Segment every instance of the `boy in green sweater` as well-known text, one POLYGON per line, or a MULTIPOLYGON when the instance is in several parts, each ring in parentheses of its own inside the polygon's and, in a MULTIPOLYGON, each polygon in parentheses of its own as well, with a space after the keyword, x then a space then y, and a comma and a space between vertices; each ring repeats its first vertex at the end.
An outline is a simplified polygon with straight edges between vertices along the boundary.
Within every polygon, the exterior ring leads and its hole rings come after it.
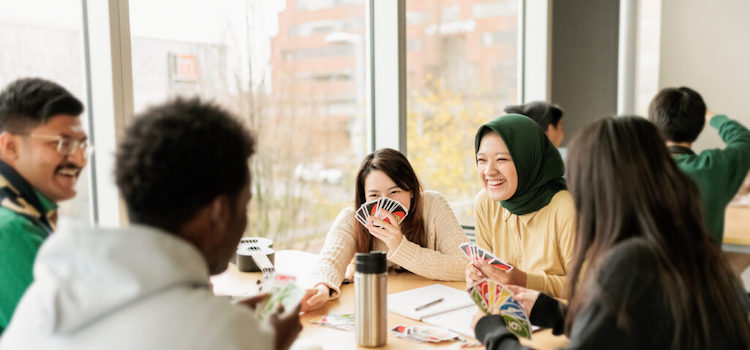
POLYGON ((664 88, 654 97, 649 106, 649 118, 660 130, 666 139, 666 143, 680 169, 686 173, 697 183, 702 196, 705 223, 713 241, 721 246, 723 238, 725 212, 728 204, 740 188, 750 169, 750 131, 738 122, 730 119, 725 115, 715 114, 708 110, 700 94, 686 86, 677 88, 664 88), (718 131, 721 138, 726 145, 724 149, 713 149, 705 150, 698 154, 692 151, 691 146, 702 130, 706 121, 718 131))
POLYGON ((0 336, 7 326, 21 297, 33 279, 32 268, 39 247, 55 229, 57 202, 73 198, 76 194, 75 183, 86 163, 87 136, 83 129, 79 116, 83 110, 83 104, 63 87, 55 83, 40 79, 19 79, 9 84, 0 94, 0 282, 0 336))

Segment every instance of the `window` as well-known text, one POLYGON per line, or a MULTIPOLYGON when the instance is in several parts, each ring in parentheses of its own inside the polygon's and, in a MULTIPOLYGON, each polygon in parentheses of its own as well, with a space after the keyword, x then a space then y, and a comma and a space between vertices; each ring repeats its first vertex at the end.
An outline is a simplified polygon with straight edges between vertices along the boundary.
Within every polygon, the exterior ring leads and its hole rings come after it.
POLYGON ((253 197, 249 210, 250 219, 247 235, 272 237, 275 249, 298 249, 318 251, 333 220, 343 207, 352 203, 354 195, 354 176, 361 160, 366 153, 364 51, 364 2, 348 0, 312 1, 214 1, 209 6, 199 1, 167 0, 130 0, 131 37, 135 112, 141 112, 148 106, 178 95, 197 95, 215 100, 242 118, 257 133, 258 147, 251 165, 253 177, 253 197))
POLYGON ((465 0, 444 1, 408 0, 406 4, 406 19, 428 16, 422 21, 409 20, 406 25, 407 42, 421 42, 419 50, 407 50, 407 150, 411 161, 425 188, 438 191, 448 198, 462 225, 473 225, 473 198, 481 186, 477 178, 474 161, 474 135, 480 125, 503 113, 505 105, 517 103, 518 0, 493 1, 465 0))
MULTIPOLYGON (((86 105, 82 26, 82 10, 80 1, 68 0, 36 0, 22 1, 0 0, 0 48, 0 89, 18 78, 37 77, 53 81, 63 86, 86 105)), ((81 173, 77 183, 77 195, 71 200, 59 203, 59 217, 66 217, 86 222, 90 220, 89 167, 81 173)), ((85 111, 80 117, 83 125, 88 126, 85 111)))
POLYGON ((639 12, 638 17, 638 46, 636 50, 637 56, 635 84, 636 93, 635 98, 635 114, 643 116, 648 116, 648 105, 653 97, 659 92, 659 61, 661 13, 661 1, 644 1, 638 3, 639 12))

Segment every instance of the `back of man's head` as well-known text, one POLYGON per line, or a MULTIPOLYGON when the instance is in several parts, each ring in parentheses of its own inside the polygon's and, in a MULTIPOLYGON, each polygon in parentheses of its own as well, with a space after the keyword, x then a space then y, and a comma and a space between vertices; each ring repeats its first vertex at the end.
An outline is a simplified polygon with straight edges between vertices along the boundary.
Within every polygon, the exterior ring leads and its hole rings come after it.
POLYGON ((225 195, 232 199, 237 198, 240 191, 250 180, 248 168, 248 159, 254 152, 254 137, 230 113, 212 103, 206 103, 196 99, 178 99, 152 108, 138 116, 133 124, 128 128, 116 154, 115 179, 128 209, 131 221, 161 228, 175 233, 198 212, 218 196, 225 195))
POLYGON ((664 88, 650 101, 648 116, 649 120, 655 124, 665 138, 670 141, 691 143, 695 141, 704 127, 705 121, 706 106, 700 94, 693 90, 687 87, 681 87, 677 88, 664 88))
POLYGON ((507 113, 512 113, 524 115, 532 119, 541 127, 543 131, 547 132, 549 124, 556 128, 564 113, 562 109, 559 106, 541 101, 535 101, 524 104, 507 106, 504 110, 507 113))
POLYGON ((23 78, 10 83, 0 94, 0 132, 22 133, 46 123, 50 118, 59 115, 79 116, 83 110, 83 104, 63 87, 53 82, 37 78, 23 78))

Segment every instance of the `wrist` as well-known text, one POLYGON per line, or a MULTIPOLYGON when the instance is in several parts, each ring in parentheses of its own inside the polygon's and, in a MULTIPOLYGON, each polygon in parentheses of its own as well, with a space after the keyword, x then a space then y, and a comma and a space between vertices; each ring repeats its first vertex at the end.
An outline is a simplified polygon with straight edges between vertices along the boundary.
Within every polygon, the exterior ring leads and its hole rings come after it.
POLYGON ((388 251, 387 258, 389 259, 397 254, 402 245, 404 240, 405 240, 405 236, 401 235, 400 235, 398 239, 394 239, 391 243, 385 243, 388 247, 389 253, 388 251))
POLYGON ((332 293, 332 289, 330 289, 327 285, 323 284, 320 284, 315 287, 318 293, 318 294, 322 294, 330 297, 330 296, 332 293))
POLYGON ((518 270, 519 274, 519 281, 518 285, 522 287, 526 288, 528 278, 526 273, 520 270, 518 270))

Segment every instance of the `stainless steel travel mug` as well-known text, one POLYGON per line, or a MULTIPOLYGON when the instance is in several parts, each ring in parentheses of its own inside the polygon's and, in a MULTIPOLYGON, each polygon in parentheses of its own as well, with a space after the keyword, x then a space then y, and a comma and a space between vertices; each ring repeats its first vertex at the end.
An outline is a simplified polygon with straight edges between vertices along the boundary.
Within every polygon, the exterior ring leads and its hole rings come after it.
POLYGON ((367 347, 378 347, 385 344, 387 337, 387 287, 386 252, 377 251, 369 253, 357 253, 355 257, 355 272, 354 277, 355 299, 355 333, 357 345, 367 347))

